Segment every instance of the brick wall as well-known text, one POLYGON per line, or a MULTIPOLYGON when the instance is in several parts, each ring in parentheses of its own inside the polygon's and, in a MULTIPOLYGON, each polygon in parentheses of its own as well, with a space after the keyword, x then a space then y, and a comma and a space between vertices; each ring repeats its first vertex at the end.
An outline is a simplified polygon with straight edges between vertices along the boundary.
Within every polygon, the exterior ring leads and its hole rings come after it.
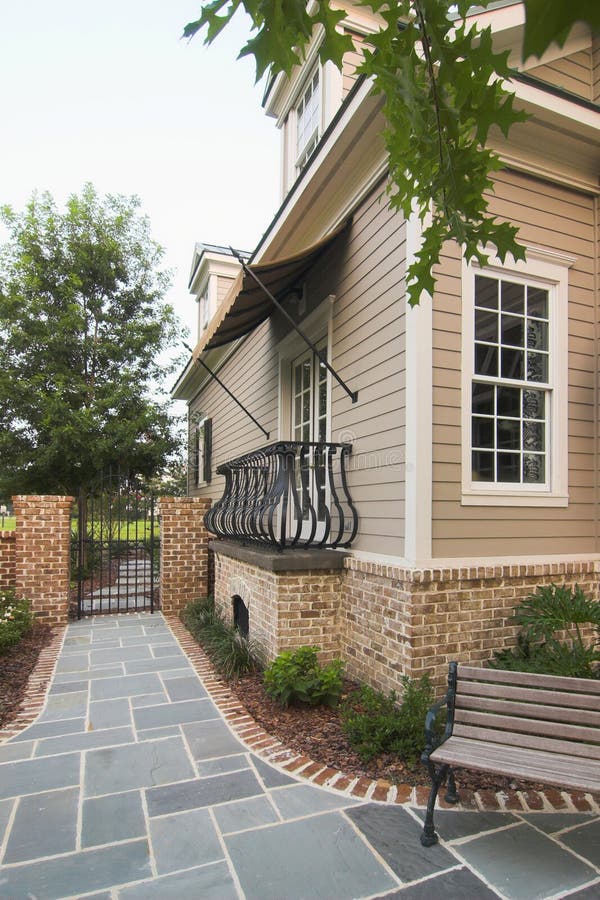
POLYGON ((14 531, 0 531, 0 590, 8 588, 13 588, 15 584, 15 553, 16 535, 14 531))
POLYGON ((211 505, 211 500, 204 498, 172 497, 161 497, 159 501, 159 512, 161 531, 160 565, 161 569, 161 607, 164 613, 170 615, 177 615, 190 601, 207 597, 208 591, 208 533, 204 525, 204 515, 211 505))
POLYGON ((70 580, 70 521, 73 498, 66 496, 19 496, 12 497, 16 519, 15 542, 15 589, 18 596, 28 599, 36 616, 51 625, 61 625, 67 622, 68 615, 70 580))
POLYGON ((342 606, 342 656, 347 659, 349 672, 360 679, 387 689, 398 688, 401 672, 416 678, 427 671, 441 687, 445 682, 448 662, 452 660, 481 664, 492 658, 494 650, 514 645, 518 628, 509 622, 515 606, 539 585, 555 583, 574 587, 577 582, 591 596, 598 598, 598 563, 581 562, 446 569, 414 570, 378 565, 349 558, 345 561, 346 571, 344 600, 342 606))
POLYGON ((321 647, 321 661, 327 661, 339 655, 339 618, 342 593, 343 571, 272 571, 229 556, 221 552, 215 552, 215 604, 229 622, 233 618, 232 598, 239 595, 249 610, 249 637, 259 645, 266 662, 271 661, 283 650, 309 644, 321 647))

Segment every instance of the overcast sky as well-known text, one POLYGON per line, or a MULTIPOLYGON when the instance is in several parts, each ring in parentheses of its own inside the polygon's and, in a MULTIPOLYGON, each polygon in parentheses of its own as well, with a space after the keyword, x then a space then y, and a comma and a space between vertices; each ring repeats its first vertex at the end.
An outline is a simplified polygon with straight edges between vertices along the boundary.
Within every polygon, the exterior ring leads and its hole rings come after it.
POLYGON ((0 82, 2 86, 0 153, 0 201, 21 210, 34 190, 49 190, 60 203, 90 180, 101 193, 138 194, 151 221, 153 236, 165 248, 167 265, 175 271, 174 286, 169 298, 188 328, 195 325, 195 305, 186 288, 195 241, 229 244, 252 251, 277 208, 279 195, 279 136, 273 120, 266 117, 260 105, 263 87, 254 88, 254 68, 252 60, 234 61, 245 36, 243 21, 208 49, 197 36, 191 43, 180 39, 184 24, 198 17, 200 0, 0 0, 0 82))

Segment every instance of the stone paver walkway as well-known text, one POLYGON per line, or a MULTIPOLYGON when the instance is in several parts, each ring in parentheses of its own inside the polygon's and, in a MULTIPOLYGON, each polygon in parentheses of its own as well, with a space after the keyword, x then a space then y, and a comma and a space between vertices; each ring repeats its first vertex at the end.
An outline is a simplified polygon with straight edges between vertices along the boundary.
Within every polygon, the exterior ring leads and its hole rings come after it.
POLYGON ((510 898, 525 900, 571 896, 580 900, 600 897, 600 815, 573 813, 512 813, 439 811, 436 819, 442 843, 426 850, 419 843, 421 811, 398 805, 355 800, 343 793, 313 786, 261 760, 235 735, 211 699, 161 614, 141 614, 86 619, 69 626, 44 711, 32 725, 0 747, 0 899, 93 897, 97 900, 142 900, 180 898, 268 900, 382 898, 405 900, 510 898))

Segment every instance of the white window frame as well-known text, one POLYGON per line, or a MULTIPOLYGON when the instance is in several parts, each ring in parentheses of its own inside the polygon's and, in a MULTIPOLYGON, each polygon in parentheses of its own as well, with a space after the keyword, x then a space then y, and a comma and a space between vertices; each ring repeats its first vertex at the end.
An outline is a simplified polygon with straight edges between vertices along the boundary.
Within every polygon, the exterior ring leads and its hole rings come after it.
POLYGON ((318 61, 311 69, 309 75, 302 83, 302 87, 293 103, 294 119, 293 150, 294 166, 296 173, 300 173, 307 163, 317 146, 322 133, 323 121, 323 99, 324 95, 323 84, 324 70, 318 61), (318 77, 318 84, 316 90, 318 100, 317 121, 316 129, 311 132, 309 139, 305 141, 302 147, 298 150, 298 134, 299 108, 303 102, 309 89, 313 84, 315 77, 318 77))
POLYGON ((568 271, 577 258, 568 254, 529 245, 526 249, 527 260, 509 264, 491 255, 487 266, 481 267, 475 263, 462 262, 462 293, 463 297, 462 342, 462 505, 561 507, 568 505, 568 271), (471 407, 472 383, 477 377, 474 370, 474 311, 475 307, 474 286, 476 273, 509 280, 513 277, 519 281, 545 288, 549 293, 549 379, 546 436, 546 485, 480 482, 472 479, 472 414, 471 407))

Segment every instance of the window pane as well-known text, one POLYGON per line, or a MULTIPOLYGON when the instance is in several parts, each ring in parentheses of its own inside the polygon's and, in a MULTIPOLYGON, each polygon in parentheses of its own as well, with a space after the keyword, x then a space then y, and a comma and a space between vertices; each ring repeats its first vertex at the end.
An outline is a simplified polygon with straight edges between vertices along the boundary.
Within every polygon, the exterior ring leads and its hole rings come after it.
POLYGON ((502 281, 501 286, 501 307, 503 312, 510 312, 524 314, 524 300, 525 290, 524 286, 510 282, 502 281))
POLYGON ((545 482, 545 457, 542 455, 524 454, 523 459, 523 483, 533 483, 540 484, 545 482))
POLYGON ((294 374, 294 386, 295 394, 299 394, 301 391, 301 366, 296 366, 294 374))
POLYGON ((497 453, 497 459, 498 471, 497 476, 499 482, 507 482, 511 483, 520 482, 521 478, 520 467, 520 453, 497 453))
POLYGON ((548 291, 543 289, 528 287, 527 294, 527 312, 529 316, 533 316, 548 319, 548 291))
POLYGON ((498 343, 498 314, 492 311, 482 310, 477 309, 475 312, 475 339, 482 341, 486 341, 492 343, 498 343))
POLYGON ((473 413, 494 415, 494 387, 486 384, 474 383, 472 386, 472 409, 473 413))
POLYGON ((523 417, 530 419, 545 419, 545 395, 543 391, 529 390, 523 391, 523 417))
POLYGON ((492 347, 480 344, 475 344, 475 372, 480 375, 497 376, 498 372, 498 352, 497 348, 492 347))
POLYGON ((520 415, 520 398, 521 390, 518 388, 498 387, 497 390, 498 415, 516 417, 517 419, 520 415))
POLYGON ((311 360, 306 360, 303 364, 302 368, 303 376, 303 389, 305 390, 309 389, 310 385, 311 369, 311 360))
POLYGON ((475 305, 492 309, 498 309, 498 280, 478 275, 475 278, 475 305))
POLYGON ((527 360, 527 380, 535 382, 548 382, 548 358, 547 354, 529 352, 527 360))
POLYGON ((524 319, 514 316, 502 315, 502 344, 516 346, 520 347, 524 346, 524 319))
POLYGON ((497 445, 498 449, 513 449, 520 450, 521 428, 519 420, 502 419, 498 419, 497 426, 497 445))
POLYGON ((527 421, 523 423, 523 449, 530 451, 542 451, 545 449, 544 442, 544 423, 527 421))
POLYGON ((494 482, 494 454, 490 452, 474 451, 472 454, 472 474, 473 480, 479 481, 490 482, 494 482))
POLYGON ((524 351, 508 349, 503 348, 501 360, 501 377, 513 380, 523 380, 524 376, 524 351))
POLYGON ((308 422, 310 418, 310 395, 307 391, 303 396, 302 421, 304 422, 308 422))
POLYGON ((318 414, 320 417, 326 415, 327 407, 327 386, 325 381, 321 381, 319 385, 319 391, 318 414))
POLYGON ((494 420, 474 416, 472 422, 472 446, 475 448, 485 448, 494 449, 494 420))
POLYGON ((527 347, 538 350, 548 350, 548 327, 547 323, 536 321, 528 320, 527 327, 527 347))
POLYGON ((297 426, 302 420, 302 400, 301 396, 297 396, 295 400, 294 421, 297 426))

